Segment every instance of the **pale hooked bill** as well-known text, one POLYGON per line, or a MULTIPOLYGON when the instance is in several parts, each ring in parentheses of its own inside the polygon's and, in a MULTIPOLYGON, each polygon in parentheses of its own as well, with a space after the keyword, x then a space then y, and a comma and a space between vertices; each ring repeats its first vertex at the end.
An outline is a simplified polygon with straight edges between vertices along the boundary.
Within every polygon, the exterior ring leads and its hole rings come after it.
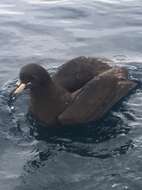
POLYGON ((26 84, 22 83, 21 84, 20 83, 14 92, 14 94, 18 94, 22 92, 26 87, 26 84))

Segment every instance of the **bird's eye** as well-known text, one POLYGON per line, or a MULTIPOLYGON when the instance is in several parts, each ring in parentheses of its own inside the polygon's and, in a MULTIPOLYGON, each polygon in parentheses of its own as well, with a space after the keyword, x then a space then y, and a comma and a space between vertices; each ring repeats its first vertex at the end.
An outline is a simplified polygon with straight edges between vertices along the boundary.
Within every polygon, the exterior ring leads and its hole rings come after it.
POLYGON ((36 77, 32 76, 30 77, 30 81, 34 81, 36 79, 34 78, 36 77))
POLYGON ((32 85, 31 81, 30 83, 29 81, 26 86, 28 88, 30 88, 32 85))
POLYGON ((30 81, 33 82, 37 81, 37 76, 36 75, 32 75, 30 78, 30 81))

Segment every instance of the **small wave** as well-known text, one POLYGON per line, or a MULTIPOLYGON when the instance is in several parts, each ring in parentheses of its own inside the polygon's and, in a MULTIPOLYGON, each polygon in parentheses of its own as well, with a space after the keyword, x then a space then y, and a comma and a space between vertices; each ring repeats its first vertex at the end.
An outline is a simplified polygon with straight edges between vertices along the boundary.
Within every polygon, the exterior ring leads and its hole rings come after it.
POLYGON ((16 6, 12 4, 0 4, 0 8, 11 8, 16 6))
POLYGON ((133 0, 124 0, 126 1, 122 0, 117 1, 119 0, 96 0, 99 2, 113 4, 120 4, 126 2, 133 2, 133 0))
POLYGON ((128 56, 124 55, 114 55, 111 59, 116 63, 118 63, 123 64, 123 63, 128 65, 129 66, 127 67, 132 69, 132 67, 134 71, 135 69, 136 71, 138 64, 142 63, 142 57, 139 55, 128 56))
POLYGON ((23 0, 30 4, 56 4, 61 2, 64 3, 62 2, 66 2, 69 0, 23 0))
POLYGON ((25 12, 12 11, 4 9, 1 9, 1 5, 0 8, 0 15, 23 15, 24 13, 25 12))

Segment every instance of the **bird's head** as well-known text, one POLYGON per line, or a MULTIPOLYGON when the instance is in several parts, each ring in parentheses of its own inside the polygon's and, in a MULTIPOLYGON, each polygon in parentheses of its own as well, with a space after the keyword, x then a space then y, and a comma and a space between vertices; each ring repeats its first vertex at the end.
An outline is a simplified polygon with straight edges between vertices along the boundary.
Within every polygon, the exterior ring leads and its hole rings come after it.
POLYGON ((37 64, 30 64, 23 66, 20 71, 19 78, 20 80, 18 81, 16 89, 13 92, 13 94, 16 95, 22 92, 25 88, 29 88, 31 90, 35 91, 39 90, 43 88, 48 84, 51 79, 48 73, 44 68, 37 64))

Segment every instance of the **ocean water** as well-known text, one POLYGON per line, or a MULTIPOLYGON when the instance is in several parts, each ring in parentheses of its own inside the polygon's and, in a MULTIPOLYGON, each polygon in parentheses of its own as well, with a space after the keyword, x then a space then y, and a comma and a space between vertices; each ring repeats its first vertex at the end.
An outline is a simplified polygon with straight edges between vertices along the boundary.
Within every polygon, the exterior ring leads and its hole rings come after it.
POLYGON ((102 121, 97 124, 91 124, 80 128, 78 127, 63 131, 52 131, 39 128, 35 122, 30 123, 27 118, 28 95, 24 94, 17 99, 13 106, 8 104, 9 94, 17 80, 19 71, 22 66, 29 63, 38 63, 44 66, 53 73, 58 67, 71 58, 82 55, 89 56, 105 57, 114 60, 114 65, 122 65, 128 68, 131 77, 141 81, 142 75, 142 2, 139 0, 50 0, 1 0, 0 3, 0 113, 0 190, 97 190, 142 190, 142 184, 142 89, 140 87, 127 97, 112 110, 102 121))

